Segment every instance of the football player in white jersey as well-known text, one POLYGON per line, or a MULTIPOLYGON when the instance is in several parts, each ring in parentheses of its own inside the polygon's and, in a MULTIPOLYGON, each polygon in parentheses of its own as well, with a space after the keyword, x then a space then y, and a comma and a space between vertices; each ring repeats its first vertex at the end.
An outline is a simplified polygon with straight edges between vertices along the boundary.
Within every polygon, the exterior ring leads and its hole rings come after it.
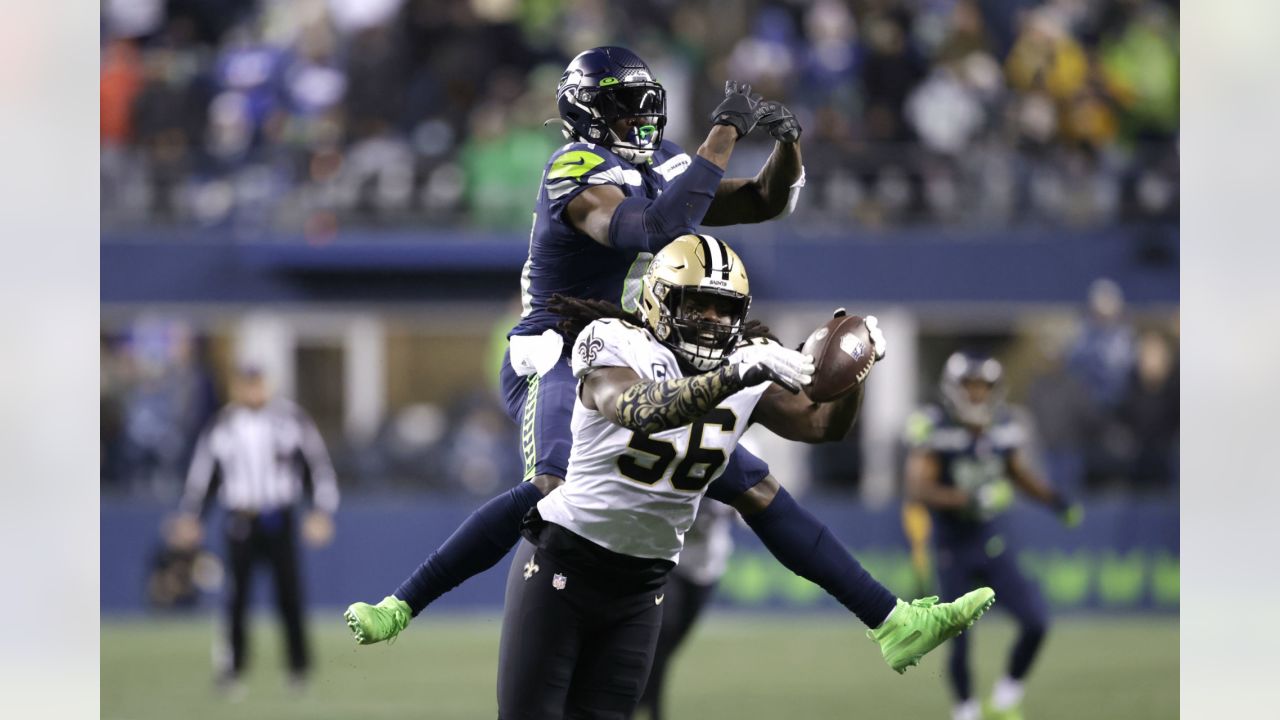
MULTIPOLYGON (((847 433, 857 415, 862 389, 830 403, 812 403, 800 390, 812 380, 813 359, 765 337, 743 337, 750 297, 746 271, 737 255, 717 238, 685 234, 657 253, 643 279, 639 312, 635 316, 610 303, 563 298, 557 306, 570 328, 578 330, 571 361, 579 385, 572 419, 573 441, 566 482, 542 500, 524 521, 523 534, 508 579, 499 665, 499 718, 625 718, 635 709, 648 675, 659 630, 666 576, 676 564, 707 485, 718 476, 747 426, 756 421, 785 438, 811 442, 847 433)), ((969 626, 995 600, 992 590, 983 587, 947 605, 901 603, 876 633, 903 633, 903 642, 917 643, 922 632, 897 625, 907 617, 924 617, 933 647, 969 626)))

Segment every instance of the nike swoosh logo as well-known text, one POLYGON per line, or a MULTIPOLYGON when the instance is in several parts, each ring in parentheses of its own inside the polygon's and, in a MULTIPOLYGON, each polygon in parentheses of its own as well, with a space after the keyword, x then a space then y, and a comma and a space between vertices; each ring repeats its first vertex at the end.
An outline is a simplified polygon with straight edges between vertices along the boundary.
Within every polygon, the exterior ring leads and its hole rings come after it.
POLYGON ((661 605, 665 598, 665 594, 658 594, 654 599, 655 605, 661 605))

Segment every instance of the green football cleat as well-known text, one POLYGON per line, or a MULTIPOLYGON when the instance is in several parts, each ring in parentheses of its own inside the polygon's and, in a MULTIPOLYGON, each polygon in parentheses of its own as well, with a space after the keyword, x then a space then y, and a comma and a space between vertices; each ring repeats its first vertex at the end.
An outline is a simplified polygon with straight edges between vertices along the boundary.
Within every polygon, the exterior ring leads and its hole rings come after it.
POLYGON ((891 668, 902 675, 909 666, 918 665, 921 658, 946 640, 956 636, 969 627, 994 603, 995 593, 991 588, 983 587, 963 595, 954 602, 939 604, 937 596, 918 599, 908 604, 899 599, 895 609, 887 620, 877 629, 867 631, 867 636, 879 644, 884 658, 891 668))
POLYGON ((403 601, 392 596, 388 596, 376 605, 360 602, 350 605, 344 613, 344 617, 358 644, 371 644, 392 639, 407 627, 412 617, 411 608, 403 601))

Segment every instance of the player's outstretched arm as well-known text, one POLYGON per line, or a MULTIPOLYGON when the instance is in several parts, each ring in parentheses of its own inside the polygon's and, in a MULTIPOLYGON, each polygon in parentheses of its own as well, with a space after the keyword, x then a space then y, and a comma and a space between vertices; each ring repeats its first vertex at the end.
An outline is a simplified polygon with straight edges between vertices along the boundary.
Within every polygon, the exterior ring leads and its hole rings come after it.
POLYGON ((617 185, 600 185, 583 190, 565 207, 565 217, 572 226, 602 245, 639 252, 656 252, 673 238, 692 232, 701 223, 717 192, 736 142, 756 125, 759 97, 750 93, 750 86, 728 82, 725 98, 712 114, 713 127, 687 169, 672 181, 658 198, 627 197, 617 185))
POLYGON ((1084 511, 1081 505, 1054 489, 1037 473, 1033 470, 1020 449, 1015 449, 1009 456, 1007 463, 1009 474, 1015 485, 1025 493, 1055 511, 1066 525, 1073 527, 1082 522, 1084 511))
POLYGON ((768 388, 752 414, 752 422, 756 422, 785 439, 808 443, 835 442, 846 437, 857 419, 864 394, 863 386, 859 385, 855 390, 836 400, 825 403, 815 403, 804 394, 792 394, 777 386, 768 388))
POLYGON ((771 381, 795 388, 812 381, 813 363, 809 356, 776 345, 753 353, 735 355, 735 361, 716 370, 687 377, 659 381, 642 379, 634 370, 624 367, 603 367, 592 370, 583 380, 582 401, 587 408, 600 411, 611 422, 635 431, 654 433, 689 424, 704 416, 724 399, 744 388, 771 381))
POLYGON ((805 180, 799 140, 801 129, 798 122, 789 110, 780 103, 766 101, 759 104, 759 126, 767 129, 775 139, 774 149, 755 178, 728 178, 721 180, 713 201, 703 219, 703 225, 716 226, 762 222, 789 214, 793 209, 805 180))

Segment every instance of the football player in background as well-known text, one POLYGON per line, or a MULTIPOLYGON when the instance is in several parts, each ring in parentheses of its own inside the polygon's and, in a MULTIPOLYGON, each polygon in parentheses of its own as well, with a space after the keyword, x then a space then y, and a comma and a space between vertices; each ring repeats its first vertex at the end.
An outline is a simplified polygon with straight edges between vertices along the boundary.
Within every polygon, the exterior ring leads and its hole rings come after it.
MULTIPOLYGON (((508 577, 498 674, 500 718, 626 718, 636 707, 649 674, 661 622, 667 577, 677 562, 707 486, 720 475, 743 432, 755 421, 786 439, 816 443, 848 434, 861 404, 862 386, 834 401, 814 404, 800 389, 812 381, 814 359, 761 335, 761 325, 746 325, 750 296, 746 271, 736 254, 716 238, 685 234, 655 255, 642 280, 637 314, 608 302, 558 298, 550 306, 563 316, 562 329, 576 337, 571 356, 573 376, 579 381, 572 416, 572 447, 565 480, 530 511, 508 577)), ((923 653, 969 626, 995 599, 990 588, 980 588, 948 605, 896 603, 884 629, 911 613, 928 615, 941 630, 923 647, 916 631, 900 633, 897 640, 923 653)))
MULTIPOLYGON (((345 616, 360 642, 377 642, 395 636, 432 601, 470 577, 495 565, 517 543, 521 518, 544 496, 564 481, 571 444, 570 418, 577 388, 563 336, 555 329, 561 318, 549 307, 553 296, 617 302, 629 313, 637 308, 641 278, 653 253, 696 226, 759 222, 782 216, 793 206, 804 179, 798 142, 801 130, 793 115, 779 103, 761 101, 748 87, 727 82, 725 100, 711 113, 712 128, 693 157, 665 138, 665 92, 640 58, 623 48, 600 47, 582 53, 569 64, 556 91, 564 133, 571 142, 556 151, 548 163, 539 189, 528 256, 522 275, 523 315, 511 332, 501 379, 509 413, 520 428, 526 481, 482 506, 392 594, 376 605, 354 603, 345 616), (734 145, 759 124, 776 139, 772 154, 755 178, 723 178, 734 145)), ((827 528, 794 501, 757 457, 737 447, 706 494, 735 508, 774 556, 788 569, 824 588, 870 628, 877 628, 894 608, 896 597, 866 572, 827 528)), ((870 316, 867 325, 882 339, 876 352, 884 354, 883 337, 870 316)), ((901 673, 907 660, 885 657, 901 673)))
MULTIPOLYGON (((992 357, 958 352, 948 358, 940 380, 941 404, 926 405, 908 420, 905 480, 908 498, 931 509, 939 590, 944 600, 957 597, 975 581, 989 585, 999 594, 1001 606, 1014 616, 1020 628, 1004 675, 996 682, 984 717, 1008 720, 1020 719, 1023 683, 1048 628, 1047 608, 1037 586, 1021 573, 1001 515, 1014 501, 1014 486, 1053 510, 1069 526, 1078 525, 1084 510, 1050 487, 1032 467, 1028 457, 1029 429, 1003 401, 1001 364, 992 357)), ((985 713, 972 694, 967 637, 961 636, 952 643, 948 677, 954 697, 953 720, 979 720, 985 713)))
POLYGON ((733 550, 732 528, 733 510, 718 502, 700 503, 694 523, 685 534, 679 562, 669 575, 665 584, 662 619, 652 666, 635 717, 644 717, 650 720, 662 720, 666 674, 671 660, 701 616, 726 570, 733 550))

